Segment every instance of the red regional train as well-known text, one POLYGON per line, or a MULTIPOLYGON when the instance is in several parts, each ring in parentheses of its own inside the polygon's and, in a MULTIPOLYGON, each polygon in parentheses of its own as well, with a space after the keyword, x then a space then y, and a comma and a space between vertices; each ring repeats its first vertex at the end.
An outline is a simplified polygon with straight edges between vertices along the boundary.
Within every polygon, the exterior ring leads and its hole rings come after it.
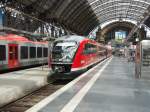
POLYGON ((34 65, 36 65, 46 63, 48 62, 48 43, 46 42, 37 42, 31 41, 28 39, 22 36, 17 35, 13 34, 3 34, 5 35, 0 35, 0 71, 11 69, 23 67, 34 65))
POLYGON ((86 70, 95 64, 111 56, 111 47, 105 46, 93 40, 88 39, 81 36, 71 35, 72 36, 67 36, 61 37, 58 39, 54 41, 52 49, 51 58, 51 67, 53 72, 51 76, 51 77, 56 78, 74 78, 73 76, 77 77, 75 76, 77 75, 69 75, 71 74, 78 73, 86 70), (66 75, 61 75, 64 74, 66 75))

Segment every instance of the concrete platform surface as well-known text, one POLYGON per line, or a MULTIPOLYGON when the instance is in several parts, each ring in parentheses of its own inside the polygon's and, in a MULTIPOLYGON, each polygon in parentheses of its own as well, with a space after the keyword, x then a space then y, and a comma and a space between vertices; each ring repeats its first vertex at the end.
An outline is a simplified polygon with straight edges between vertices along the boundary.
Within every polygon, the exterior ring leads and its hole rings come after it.
POLYGON ((84 74, 86 75, 81 76, 70 83, 42 101, 25 112, 79 112, 150 112, 150 80, 143 79, 135 79, 134 74, 134 63, 128 62, 127 61, 127 60, 123 58, 113 57, 113 58, 96 66, 93 70, 87 71, 89 72, 84 74))
POLYGON ((24 96, 29 93, 37 89, 46 84, 47 84, 47 77, 49 72, 49 68, 46 66, 44 66, 42 70, 42 67, 38 67, 24 70, 16 71, 8 73, 0 74, 0 106, 2 106, 21 97, 24 96))

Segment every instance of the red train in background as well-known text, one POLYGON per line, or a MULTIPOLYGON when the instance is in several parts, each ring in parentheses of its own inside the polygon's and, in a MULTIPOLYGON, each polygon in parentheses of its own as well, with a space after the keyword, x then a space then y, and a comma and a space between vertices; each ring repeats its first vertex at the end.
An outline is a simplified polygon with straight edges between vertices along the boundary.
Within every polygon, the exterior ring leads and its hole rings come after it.
POLYGON ((72 78, 76 75, 70 75, 72 74, 87 70, 88 68, 101 61, 111 56, 111 47, 102 45, 102 44, 96 42, 96 41, 85 38, 81 36, 71 35, 72 36, 67 36, 61 37, 58 39, 54 41, 52 49, 51 58, 51 66, 53 73, 51 76, 54 78, 72 78), (64 74, 66 75, 61 75, 64 74))
POLYGON ((35 42, 28 39, 22 36, 21 36, 14 34, 2 34, 4 35, 0 35, 0 71, 17 68, 24 67, 28 66, 41 64, 49 62, 48 61, 48 42, 35 42))

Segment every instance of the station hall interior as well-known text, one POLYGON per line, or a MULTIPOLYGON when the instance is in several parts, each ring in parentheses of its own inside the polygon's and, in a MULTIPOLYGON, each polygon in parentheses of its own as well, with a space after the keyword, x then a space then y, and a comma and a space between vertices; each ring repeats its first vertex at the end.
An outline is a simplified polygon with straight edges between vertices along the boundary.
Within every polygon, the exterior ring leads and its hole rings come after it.
POLYGON ((150 105, 150 0, 0 0, 0 112, 149 112, 150 108, 149 103, 150 105))

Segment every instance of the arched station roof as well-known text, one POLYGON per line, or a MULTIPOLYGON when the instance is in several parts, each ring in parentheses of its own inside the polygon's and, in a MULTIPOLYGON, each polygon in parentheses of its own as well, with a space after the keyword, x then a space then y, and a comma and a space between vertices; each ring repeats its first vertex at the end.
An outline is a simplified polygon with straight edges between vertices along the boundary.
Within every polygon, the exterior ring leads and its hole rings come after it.
POLYGON ((148 8, 150 4, 150 0, 88 0, 97 17, 98 17, 100 23, 106 22, 106 21, 114 19, 129 19, 135 21, 140 21, 143 15, 146 11, 148 8))
POLYGON ((147 12, 150 4, 150 0, 10 0, 20 3, 24 5, 24 11, 27 13, 31 14, 35 11, 36 16, 41 19, 48 22, 52 21, 56 21, 71 31, 81 35, 86 35, 96 27, 99 25, 112 20, 119 19, 126 19, 138 22, 142 19, 145 12, 147 12))
POLYGON ((114 22, 104 27, 101 31, 101 35, 104 35, 110 31, 116 29, 117 28, 121 29, 121 28, 125 29, 130 30, 134 27, 134 24, 126 21, 127 22, 114 22))
POLYGON ((95 13, 93 11, 87 0, 15 0, 15 1, 24 5, 24 8, 26 11, 26 13, 29 13, 29 14, 35 12, 37 17, 47 22, 55 21, 64 26, 71 31, 81 35, 87 35, 93 28, 99 24, 99 22, 97 18, 95 13), (27 9, 29 11, 27 12, 27 9))

